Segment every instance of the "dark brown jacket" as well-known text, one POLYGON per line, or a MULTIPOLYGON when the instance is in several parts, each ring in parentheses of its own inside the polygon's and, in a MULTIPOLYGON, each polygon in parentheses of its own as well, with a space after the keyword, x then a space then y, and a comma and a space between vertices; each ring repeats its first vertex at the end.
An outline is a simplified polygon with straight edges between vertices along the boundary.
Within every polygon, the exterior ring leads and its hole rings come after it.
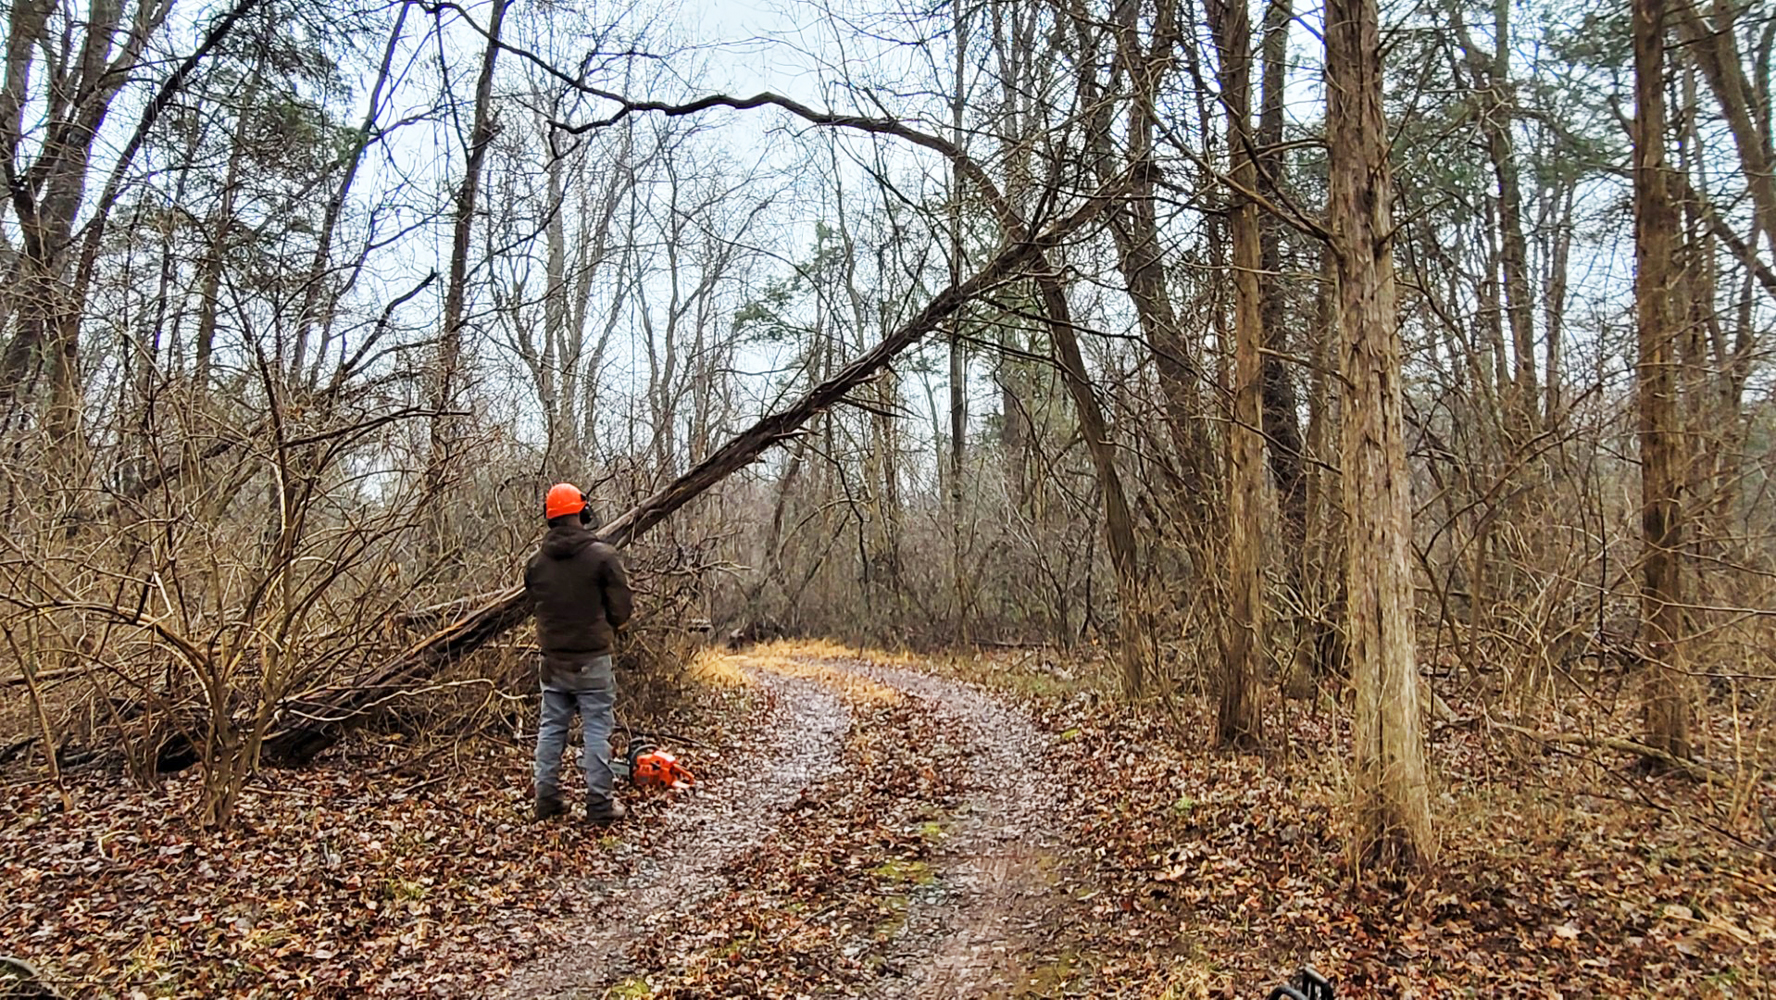
POLYGON ((535 615, 538 644, 543 655, 543 678, 576 669, 582 661, 612 652, 615 630, 628 621, 632 613, 632 596, 617 550, 598 540, 588 529, 576 523, 551 527, 525 569, 525 587, 535 615))

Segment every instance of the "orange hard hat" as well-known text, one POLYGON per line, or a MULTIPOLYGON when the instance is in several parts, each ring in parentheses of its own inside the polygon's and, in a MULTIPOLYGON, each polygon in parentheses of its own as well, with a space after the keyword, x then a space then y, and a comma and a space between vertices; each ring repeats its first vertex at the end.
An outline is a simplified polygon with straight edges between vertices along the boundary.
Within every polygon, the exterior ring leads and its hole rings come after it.
POLYGON ((546 495, 545 506, 545 518, 551 520, 559 517, 578 515, 585 511, 588 505, 584 494, 574 485, 567 483, 558 483, 551 487, 546 495))

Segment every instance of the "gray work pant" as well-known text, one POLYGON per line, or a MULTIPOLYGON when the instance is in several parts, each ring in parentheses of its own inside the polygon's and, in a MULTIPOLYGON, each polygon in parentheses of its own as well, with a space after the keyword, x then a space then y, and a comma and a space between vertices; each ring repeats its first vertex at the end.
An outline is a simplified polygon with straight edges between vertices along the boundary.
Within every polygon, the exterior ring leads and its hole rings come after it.
POLYGON ((588 786, 588 802, 594 809, 613 800, 614 778, 610 765, 610 737, 614 728, 613 711, 616 688, 611 656, 607 655, 585 659, 574 672, 558 672, 541 684, 541 708, 534 767, 535 791, 540 798, 560 795, 559 774, 562 756, 568 740, 570 723, 577 706, 580 715, 584 745, 579 762, 588 786))

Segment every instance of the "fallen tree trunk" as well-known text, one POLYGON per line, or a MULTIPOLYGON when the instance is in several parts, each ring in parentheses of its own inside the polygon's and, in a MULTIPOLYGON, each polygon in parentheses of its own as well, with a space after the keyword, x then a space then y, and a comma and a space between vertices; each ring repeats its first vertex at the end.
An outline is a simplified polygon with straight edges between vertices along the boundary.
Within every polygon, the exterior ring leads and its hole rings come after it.
POLYGON ((401 627, 415 629, 435 629, 483 607, 500 596, 500 592, 496 591, 451 600, 411 611, 396 613, 391 620, 401 627))
MULTIPOLYGON (((602 527, 598 536, 617 547, 626 546, 686 504, 775 445, 793 437, 804 423, 840 401, 928 334, 965 303, 1010 280, 1101 214, 1115 196, 1115 191, 1101 191, 1035 238, 1009 242, 970 279, 947 287, 889 337, 782 410, 766 416, 668 486, 602 527)), ((378 707, 437 673, 447 664, 529 619, 530 608, 519 585, 493 595, 479 608, 393 657, 367 680, 348 688, 308 692, 281 706, 278 727, 263 743, 263 759, 276 764, 301 764, 337 741, 347 728, 378 707)))
POLYGON ((1732 777, 1697 760, 1676 756, 1665 750, 1637 741, 1611 736, 1544 732, 1495 721, 1492 726, 1552 746, 1581 746, 1592 749, 1609 751, 1653 761, 1665 767, 1679 772, 1696 781, 1727 787, 1735 785, 1732 777))

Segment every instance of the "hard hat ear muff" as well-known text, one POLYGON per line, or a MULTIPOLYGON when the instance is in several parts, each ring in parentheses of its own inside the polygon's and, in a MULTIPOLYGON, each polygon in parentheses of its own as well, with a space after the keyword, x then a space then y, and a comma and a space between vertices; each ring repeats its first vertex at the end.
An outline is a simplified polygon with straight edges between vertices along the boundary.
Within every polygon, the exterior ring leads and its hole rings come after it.
POLYGON ((583 504, 578 515, 581 526, 591 525, 593 518, 589 500, 585 500, 582 496, 583 504))

